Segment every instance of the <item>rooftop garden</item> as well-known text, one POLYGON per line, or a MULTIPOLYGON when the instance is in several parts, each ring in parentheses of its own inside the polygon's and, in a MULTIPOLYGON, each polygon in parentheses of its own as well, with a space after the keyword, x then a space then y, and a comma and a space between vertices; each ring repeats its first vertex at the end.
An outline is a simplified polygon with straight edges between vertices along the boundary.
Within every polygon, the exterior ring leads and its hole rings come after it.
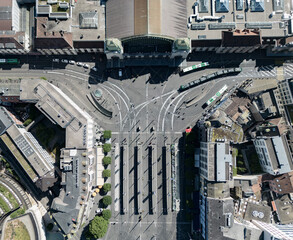
POLYGON ((213 129, 212 140, 212 142, 214 142, 218 139, 226 139, 231 140, 236 143, 237 142, 242 142, 243 138, 243 131, 241 127, 234 123, 233 122, 232 128, 223 128, 225 127, 215 128, 213 129))
POLYGON ((48 4, 47 0, 38 0, 38 5, 50 5, 52 8, 52 12, 65 12, 69 13, 70 7, 66 9, 62 8, 59 7, 59 2, 65 2, 69 3, 69 7, 70 5, 70 0, 59 0, 55 3, 48 4))
POLYGON ((16 240, 30 240, 30 236, 28 231, 24 223, 19 220, 15 220, 8 223, 5 229, 5 232, 4 239, 7 240, 11 239, 16 240))

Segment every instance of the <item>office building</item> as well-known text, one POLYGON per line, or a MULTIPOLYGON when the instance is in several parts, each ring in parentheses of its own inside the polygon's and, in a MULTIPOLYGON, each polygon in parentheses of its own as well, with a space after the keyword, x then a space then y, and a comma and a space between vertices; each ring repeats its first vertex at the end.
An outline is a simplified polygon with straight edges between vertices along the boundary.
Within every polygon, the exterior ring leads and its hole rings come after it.
POLYGON ((266 172, 272 175, 278 175, 290 172, 293 170, 292 155, 287 140, 286 135, 281 135, 283 136, 258 137, 253 141, 256 151, 258 155, 260 164, 264 172, 266 172))
POLYGON ((96 128, 92 117, 78 106, 63 92, 55 86, 44 80, 21 80, 21 88, 20 101, 35 103, 37 108, 53 123, 58 125, 66 130, 65 137, 65 148, 61 149, 60 164, 60 169, 62 174, 60 195, 54 199, 51 206, 53 218, 64 233, 69 237, 76 231, 81 223, 84 217, 83 213, 87 211, 89 206, 86 200, 94 187, 104 183, 101 174, 101 169, 96 169, 101 166, 101 153, 95 145, 95 134, 96 128), (98 165, 97 157, 100 160, 98 165))
POLYGON ((225 142, 201 142, 200 147, 200 173, 207 181, 223 182, 232 180, 232 156, 229 143, 225 142))
POLYGON ((0 3, 0 54, 23 54, 27 53, 30 49, 30 42, 29 29, 26 25, 26 21, 27 21, 29 17, 29 13, 26 7, 20 6, 17 0, 1 0, 0 3))
POLYGON ((33 135, 25 130, 22 125, 17 124, 13 119, 11 115, 3 106, 0 110, 0 119, 1 125, 0 130, 0 145, 5 154, 7 155, 9 160, 13 167, 21 176, 25 175, 38 189, 44 192, 54 185, 57 179, 56 180, 54 169, 54 161, 47 151, 43 149, 33 135))

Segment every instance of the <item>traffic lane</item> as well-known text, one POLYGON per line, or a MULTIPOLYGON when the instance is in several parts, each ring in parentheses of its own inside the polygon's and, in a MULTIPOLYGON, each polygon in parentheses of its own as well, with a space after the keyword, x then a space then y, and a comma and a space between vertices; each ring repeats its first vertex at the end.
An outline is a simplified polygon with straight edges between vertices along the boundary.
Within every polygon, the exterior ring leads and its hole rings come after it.
MULTIPOLYGON (((174 122, 174 131, 181 131, 185 129, 187 127, 193 124, 194 125, 199 118, 201 118, 202 114, 206 111, 202 107, 203 104, 207 101, 226 84, 228 85, 229 89, 242 81, 246 79, 247 78, 238 78, 233 82, 232 83, 230 79, 223 79, 225 80, 215 82, 215 85, 206 95, 193 105, 187 108, 183 105, 175 111, 174 122)), ((169 131, 170 129, 170 125, 166 124, 167 129, 165 130, 169 131)), ((170 118, 170 116, 167 117, 170 118)))

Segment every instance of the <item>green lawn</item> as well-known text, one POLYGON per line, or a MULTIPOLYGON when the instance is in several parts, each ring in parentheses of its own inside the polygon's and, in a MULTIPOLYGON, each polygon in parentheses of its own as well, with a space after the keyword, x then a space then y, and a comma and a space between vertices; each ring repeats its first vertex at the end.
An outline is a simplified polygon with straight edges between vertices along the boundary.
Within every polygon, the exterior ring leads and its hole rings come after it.
MULTIPOLYGON (((59 4, 58 3, 56 4, 51 4, 52 10, 52 12, 65 12, 69 13, 70 7, 67 9, 65 9, 59 8, 59 4)), ((64 2, 71 3, 69 1, 71 0, 62 0, 62 2, 64 2)))
POLYGON ((8 200, 12 205, 15 208, 17 208, 19 205, 17 201, 10 191, 7 188, 0 184, 0 191, 8 200))
POLYGON ((26 160, 24 158, 17 148, 10 139, 8 135, 5 132, 1 137, 3 141, 6 145, 17 160, 21 165, 26 172, 33 181, 37 176, 34 171, 30 166, 26 160))
POLYGON ((19 216, 24 214, 25 213, 25 209, 24 208, 20 208, 14 212, 9 216, 13 219, 19 216))
POLYGON ((248 172, 247 168, 246 168, 242 154, 238 154, 237 158, 236 156, 237 173, 238 174, 244 174, 248 172))
POLYGON ((237 176, 237 168, 233 167, 233 176, 237 176))
POLYGON ((0 207, 4 212, 5 213, 9 212, 10 210, 9 206, 7 204, 4 200, 5 199, 0 198, 0 207))

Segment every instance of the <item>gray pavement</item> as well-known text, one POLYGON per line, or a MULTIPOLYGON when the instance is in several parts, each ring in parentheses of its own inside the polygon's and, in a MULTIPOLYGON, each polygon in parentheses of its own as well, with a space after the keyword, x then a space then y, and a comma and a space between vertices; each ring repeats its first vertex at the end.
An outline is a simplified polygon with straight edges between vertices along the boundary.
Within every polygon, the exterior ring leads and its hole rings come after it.
POLYGON ((169 239, 189 239, 187 232, 190 227, 190 223, 184 221, 176 211, 172 211, 171 156, 170 148, 172 144, 177 145, 186 127, 194 125, 204 112, 202 105, 221 88, 226 84, 231 88, 237 84, 249 78, 269 78, 277 76, 274 67, 270 65, 257 68, 252 60, 242 64, 243 71, 239 75, 220 78, 180 93, 176 91, 179 87, 204 75, 217 71, 219 69, 207 69, 180 77, 176 74, 172 74, 168 68, 140 68, 133 71, 125 71, 125 77, 123 81, 109 77, 105 83, 97 74, 76 66, 67 65, 61 70, 55 64, 49 63, 46 69, 29 69, 24 64, 21 69, 0 70, 1 78, 15 78, 45 77, 67 94, 81 107, 94 117, 95 121, 104 129, 112 129, 112 146, 116 146, 112 153, 112 189, 111 193, 113 198, 111 223, 105 239, 169 239), (106 91, 113 105, 114 113, 112 119, 105 117, 90 104, 85 95, 97 88, 101 88, 106 91), (135 78, 137 72, 152 72, 152 78, 150 82, 148 73, 135 78), (193 105, 187 106, 184 102, 196 98, 193 105), (89 81, 96 83, 89 85, 89 81))

